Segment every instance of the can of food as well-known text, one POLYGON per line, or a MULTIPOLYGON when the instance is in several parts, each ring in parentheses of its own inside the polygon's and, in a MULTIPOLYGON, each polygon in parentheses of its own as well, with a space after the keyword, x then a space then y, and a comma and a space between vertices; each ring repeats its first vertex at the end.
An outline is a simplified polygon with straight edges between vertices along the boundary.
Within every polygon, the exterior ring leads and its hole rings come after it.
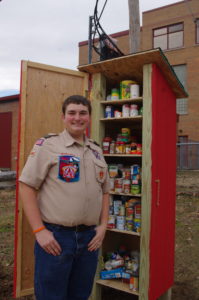
POLYGON ((124 104, 122 107, 122 117, 129 117, 130 115, 130 106, 128 104, 124 104))
POLYGON ((130 117, 133 117, 138 116, 138 105, 135 104, 131 104, 130 109, 130 117))
POLYGON ((120 193, 122 193, 123 189, 123 179, 121 178, 115 178, 115 192, 120 193))
POLYGON ((133 207, 127 207, 126 210, 126 217, 130 217, 133 221, 134 210, 133 207))
POLYGON ((113 106, 106 106, 105 111, 105 118, 110 118, 114 117, 114 111, 113 106))
POLYGON ((131 190, 131 181, 128 179, 124 179, 123 182, 123 191, 125 194, 129 194, 131 190))
POLYGON ((111 141, 110 146, 110 154, 114 154, 115 152, 115 141, 111 141))
POLYGON ((122 117, 122 112, 118 110, 115 110, 114 112, 114 116, 115 118, 119 118, 122 117))
POLYGON ((114 216, 115 214, 116 216, 119 215, 121 204, 122 206, 122 201, 118 200, 115 200, 113 203, 114 216))
POLYGON ((130 136, 131 132, 130 128, 122 128, 121 131, 122 134, 128 134, 126 135, 130 136))
POLYGON ((131 178, 133 174, 134 175, 140 174, 140 166, 137 164, 135 164, 131 166, 131 178))
POLYGON ((140 233, 141 231, 141 219, 134 219, 134 225, 133 223, 134 227, 133 225, 134 229, 132 229, 136 232, 140 233))
POLYGON ((130 144, 126 144, 125 147, 125 153, 127 154, 131 154, 131 145, 130 144))
POLYGON ((130 95, 132 99, 137 98, 139 97, 140 93, 140 86, 136 83, 132 84, 130 86, 130 95))
POLYGON ((141 192, 141 187, 142 186, 133 184, 132 186, 131 184, 131 194, 134 195, 139 195, 141 192))
POLYGON ((116 227, 115 223, 116 219, 115 215, 109 215, 109 217, 107 227, 111 229, 116 227))
POLYGON ((110 178, 109 180, 110 184, 110 189, 111 191, 115 191, 115 182, 114 184, 115 179, 114 178, 110 178))
POLYGON ((130 168, 125 168, 124 167, 123 172, 122 174, 124 175, 122 175, 124 180, 130 180, 131 178, 131 172, 130 168))
POLYGON ((134 208, 135 219, 141 219, 141 203, 140 205, 139 203, 135 205, 134 208))
POLYGON ((119 98, 119 92, 117 88, 113 88, 111 91, 111 100, 118 100, 119 98))
POLYGON ((125 217, 123 216, 117 216, 116 219, 116 228, 119 230, 124 230, 125 228, 125 217))
POLYGON ((125 206, 123 205, 121 205, 119 211, 119 215, 121 216, 125 216, 125 206))
POLYGON ((120 83, 120 91, 121 99, 130 99, 131 94, 130 91, 130 85, 135 84, 135 82, 131 80, 125 80, 121 82, 120 83))

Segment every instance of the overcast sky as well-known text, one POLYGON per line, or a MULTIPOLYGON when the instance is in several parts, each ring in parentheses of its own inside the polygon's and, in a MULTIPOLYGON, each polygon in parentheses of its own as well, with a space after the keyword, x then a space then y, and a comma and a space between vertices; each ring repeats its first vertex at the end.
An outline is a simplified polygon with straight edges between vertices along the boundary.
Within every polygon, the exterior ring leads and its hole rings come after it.
MULTIPOLYGON (((88 39, 89 16, 93 15, 96 0, 1 0, 0 5, 0 96, 6 95, 5 90, 9 90, 10 94, 19 90, 20 76, 20 60, 27 60, 72 69, 76 69, 78 62, 78 43, 88 39)), ((128 0, 108 0, 108 1, 100 22, 106 33, 109 34, 129 29, 128 0)), ((139 0, 140 13, 145 11, 181 1, 182 0, 139 0)), ((99 0, 99 13, 104 4, 106 0, 99 0)))

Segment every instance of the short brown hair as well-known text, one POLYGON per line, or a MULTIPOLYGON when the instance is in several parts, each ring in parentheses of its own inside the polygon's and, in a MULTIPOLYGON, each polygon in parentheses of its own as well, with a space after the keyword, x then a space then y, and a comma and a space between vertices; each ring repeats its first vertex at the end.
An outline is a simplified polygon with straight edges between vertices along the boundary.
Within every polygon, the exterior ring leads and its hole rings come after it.
POLYGON ((87 107, 88 107, 89 114, 91 115, 91 110, 92 110, 90 101, 87 98, 80 95, 72 95, 65 99, 62 105, 62 111, 65 116, 65 112, 68 105, 72 103, 75 104, 81 104, 87 107))

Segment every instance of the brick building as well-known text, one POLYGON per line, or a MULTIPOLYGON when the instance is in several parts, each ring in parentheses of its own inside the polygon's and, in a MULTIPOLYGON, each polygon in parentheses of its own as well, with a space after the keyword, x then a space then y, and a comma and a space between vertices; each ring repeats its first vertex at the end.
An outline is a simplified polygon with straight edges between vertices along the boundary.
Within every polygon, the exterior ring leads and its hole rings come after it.
MULTIPOLYGON (((187 99, 181 99, 177 100, 177 112, 179 116, 178 134, 180 142, 193 141, 199 141, 199 67, 199 0, 186 0, 144 12, 142 16, 141 41, 140 50, 142 51, 154 48, 161 47, 182 83, 188 92, 189 96, 187 99)), ((112 37, 116 38, 118 42, 117 44, 123 53, 129 54, 129 32, 127 30, 122 32, 111 34, 112 37)), ((88 63, 88 41, 79 42, 79 63, 80 65, 88 63)), ((93 51, 93 62, 98 60, 97 56, 93 51)))
POLYGON ((18 142, 17 144, 18 134, 18 123, 19 101, 19 94, 15 95, 2 97, 0 97, 0 169, 5 169, 16 170, 17 152, 17 148, 18 142))

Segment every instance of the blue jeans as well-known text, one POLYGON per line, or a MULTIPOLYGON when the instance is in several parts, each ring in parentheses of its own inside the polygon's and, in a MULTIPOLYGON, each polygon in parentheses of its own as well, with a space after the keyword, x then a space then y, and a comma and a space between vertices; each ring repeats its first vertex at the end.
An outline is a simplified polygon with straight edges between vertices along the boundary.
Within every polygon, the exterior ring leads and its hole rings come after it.
POLYGON ((53 233, 55 238, 63 249, 60 255, 56 256, 49 254, 42 249, 36 241, 35 246, 35 295, 37 300, 87 300, 89 297, 92 290, 93 282, 96 270, 98 257, 98 251, 94 251, 92 252, 88 251, 88 244, 95 235, 95 229, 91 229, 81 232, 70 231, 63 229, 58 226, 49 224, 45 226, 53 233))

